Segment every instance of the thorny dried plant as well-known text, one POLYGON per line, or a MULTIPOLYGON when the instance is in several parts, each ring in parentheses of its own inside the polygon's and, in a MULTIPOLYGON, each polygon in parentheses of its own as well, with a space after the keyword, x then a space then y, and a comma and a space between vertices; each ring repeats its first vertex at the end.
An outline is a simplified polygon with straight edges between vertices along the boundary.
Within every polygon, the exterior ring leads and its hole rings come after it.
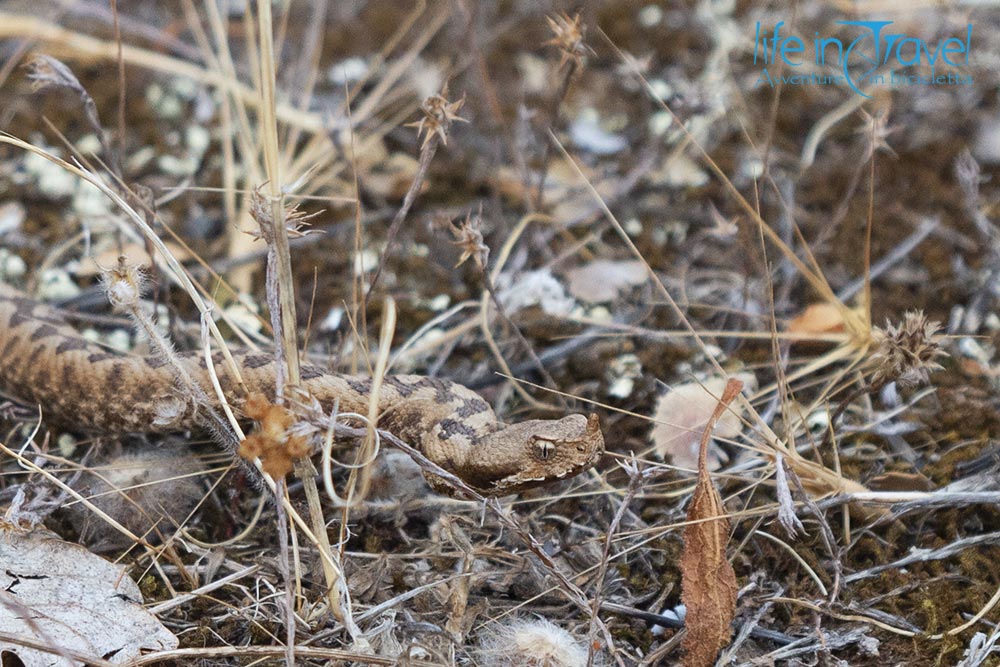
MULTIPOLYGON (((281 260, 279 255, 272 202, 264 193, 263 186, 253 189, 251 197, 250 212, 257 225, 257 231, 246 233, 257 239, 265 241, 267 247, 265 279, 266 283, 266 296, 271 323, 276 339, 275 353, 277 365, 277 395, 279 403, 283 400, 286 382, 294 377, 288 364, 293 363, 297 366, 297 360, 292 357, 298 353, 294 345, 286 345, 283 334, 282 298, 286 296, 279 288, 279 267, 281 260)), ((296 204, 283 210, 285 227, 288 238, 300 238, 320 230, 303 229, 309 225, 308 221, 319 213, 304 214, 296 204)))
POLYGON ((386 234, 386 247, 374 272, 364 298, 364 303, 367 303, 382 273, 389 250, 394 244, 398 233, 423 184, 432 160, 440 143, 446 145, 453 122, 468 122, 457 114, 465 102, 465 96, 454 102, 447 101, 448 87, 446 83, 441 92, 426 98, 421 106, 423 117, 418 121, 408 124, 407 127, 416 127, 419 135, 424 134, 417 171, 404 197, 402 204, 395 214, 386 234))
MULTIPOLYGON (((578 70, 583 67, 583 55, 590 50, 583 42, 586 26, 582 22, 579 14, 575 14, 571 19, 567 13, 554 16, 547 16, 546 20, 555 36, 545 44, 555 46, 560 50, 560 61, 556 70, 563 72, 551 100, 547 119, 550 131, 555 131, 560 117, 560 110, 569 90, 570 84, 578 70)), ((534 195, 528 204, 535 210, 541 210, 544 202, 545 184, 548 174, 551 142, 543 136, 539 174, 536 181, 534 195)))
POLYGON ((139 308, 139 302, 146 285, 146 278, 141 266, 129 264, 125 256, 119 256, 117 265, 104 271, 102 275, 102 282, 109 301, 114 311, 120 313, 129 313, 139 308))
POLYGON ((457 114, 464 105, 466 100, 464 95, 459 99, 453 102, 448 100, 448 89, 446 85, 440 94, 433 95, 425 99, 421 105, 422 116, 420 120, 406 125, 408 127, 417 127, 418 135, 423 137, 422 149, 426 147, 433 137, 437 137, 442 145, 446 145, 451 126, 455 122, 469 122, 457 114))
MULTIPOLYGON (((872 327, 871 340, 874 347, 868 358, 867 365, 871 373, 868 381, 847 394, 831 414, 830 423, 834 425, 850 404, 862 394, 874 394, 894 381, 902 387, 912 387, 929 382, 929 373, 942 368, 936 360, 946 354, 935 335, 940 328, 940 324, 929 319, 919 310, 906 313, 899 325, 887 322, 885 328, 872 327)), ((832 442, 834 432, 832 428, 826 431, 821 449, 832 442)))
POLYGON ((946 354, 935 337, 941 326, 938 322, 930 321, 921 310, 906 313, 901 323, 895 324, 887 322, 885 328, 873 327, 872 334, 875 349, 868 361, 874 369, 871 378, 871 384, 879 389, 890 382, 895 382, 902 387, 911 387, 927 383, 931 372, 943 368, 936 360, 946 354))
POLYGON ((860 113, 864 123, 858 128, 858 132, 867 138, 864 161, 870 160, 875 153, 880 151, 888 153, 891 157, 898 157, 894 150, 888 145, 888 137, 899 129, 899 126, 889 126, 889 110, 880 110, 871 114, 862 109, 860 113))
POLYGON ((173 410, 193 409, 203 414, 209 427, 223 446, 233 450, 235 443, 235 437, 231 427, 213 407, 205 391, 191 376, 175 349, 171 340, 161 333, 143 306, 141 297, 146 284, 145 276, 140 267, 129 264, 125 256, 119 256, 117 265, 103 271, 102 284, 109 301, 116 312, 128 314, 140 335, 147 339, 154 353, 160 356, 171 370, 178 385, 183 388, 184 401, 164 403, 164 410, 170 409, 161 416, 166 424, 177 417, 173 410))
POLYGON ((584 41, 587 26, 582 22, 579 12, 570 17, 566 12, 553 16, 547 16, 546 20, 554 36, 544 44, 554 46, 559 49, 561 56, 559 66, 560 70, 568 62, 572 61, 575 67, 581 66, 583 58, 589 50, 584 41))
POLYGON ((490 250, 485 243, 481 227, 482 219, 480 215, 473 215, 470 211, 460 223, 448 225, 455 239, 452 243, 461 249, 461 255, 453 268, 459 267, 471 258, 480 270, 484 270, 487 266, 490 250))
MULTIPOLYGON (((256 230, 248 230, 244 232, 255 240, 261 240, 269 244, 273 243, 274 235, 274 224, 269 201, 260 186, 252 191, 250 213, 258 226, 256 230)), ((306 213, 298 208, 301 204, 297 203, 285 209, 285 216, 286 228, 289 238, 301 238, 311 234, 320 234, 324 230, 308 229, 312 219, 323 213, 322 210, 306 213)))

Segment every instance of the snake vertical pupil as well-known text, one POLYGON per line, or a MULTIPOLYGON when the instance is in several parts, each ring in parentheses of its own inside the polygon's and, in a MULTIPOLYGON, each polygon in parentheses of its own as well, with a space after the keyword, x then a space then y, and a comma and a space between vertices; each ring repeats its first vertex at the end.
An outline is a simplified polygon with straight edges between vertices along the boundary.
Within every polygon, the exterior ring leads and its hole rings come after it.
POLYGON ((547 459, 549 455, 554 448, 554 444, 552 442, 544 440, 538 440, 535 442, 539 454, 542 459, 547 459))

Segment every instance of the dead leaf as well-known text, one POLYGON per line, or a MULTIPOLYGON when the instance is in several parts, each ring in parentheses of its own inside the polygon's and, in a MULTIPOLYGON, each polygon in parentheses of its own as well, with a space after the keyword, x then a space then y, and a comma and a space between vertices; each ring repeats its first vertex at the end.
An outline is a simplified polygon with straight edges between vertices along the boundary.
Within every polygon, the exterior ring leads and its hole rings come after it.
POLYGON ((566 272, 567 288, 570 294, 578 299, 591 303, 605 303, 614 300, 623 289, 641 284, 648 278, 644 263, 638 260, 596 260, 579 267, 574 268, 566 272))
MULTIPOLYGON (((716 408, 719 397, 725 389, 727 379, 720 377, 711 377, 702 382, 693 381, 675 386, 659 397, 654 414, 655 422, 650 432, 650 438, 659 457, 664 458, 669 455, 673 464, 678 467, 695 470, 697 466, 701 434, 716 408)), ((714 433, 716 438, 735 438, 742 430, 741 409, 737 407, 725 412, 720 419, 714 433)), ((722 461, 722 453, 714 449, 709 454, 709 470, 717 470, 722 461)), ((750 373, 741 373, 734 376, 745 385, 756 387, 756 378, 750 373)))
POLYGON ((807 334, 838 333, 844 331, 844 324, 843 313, 836 305, 828 303, 816 303, 809 306, 789 323, 788 331, 792 333, 807 334))
MULTIPOLYGON (((102 657, 115 664, 125 664, 145 653, 177 648, 178 639, 144 608, 140 589, 124 572, 122 566, 113 564, 89 552, 81 546, 60 540, 43 531, 26 533, 0 529, 0 631, 83 655, 102 657)), ((0 641, 0 652, 13 653, 25 667, 76 667, 85 663, 57 653, 50 653, 0 641)))
POLYGON ((735 573, 726 556, 726 546, 729 539, 730 525, 722 500, 711 479, 707 462, 708 447, 712 432, 727 407, 740 392, 742 385, 738 380, 730 380, 707 425, 701 439, 696 488, 687 513, 688 524, 684 532, 684 546, 680 564, 682 575, 682 601, 686 607, 685 626, 687 633, 683 641, 685 667, 706 667, 714 664, 717 653, 729 640, 735 611, 737 587, 735 573))

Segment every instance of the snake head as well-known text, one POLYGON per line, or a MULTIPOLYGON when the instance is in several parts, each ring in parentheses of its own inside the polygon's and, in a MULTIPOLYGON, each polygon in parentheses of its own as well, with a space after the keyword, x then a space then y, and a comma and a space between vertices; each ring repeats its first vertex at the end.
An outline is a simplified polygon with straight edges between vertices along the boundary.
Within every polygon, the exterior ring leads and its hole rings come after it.
POLYGON ((482 438, 471 450, 463 468, 461 477, 484 495, 499 496, 516 493, 532 487, 572 477, 593 466, 604 453, 604 438, 597 415, 592 414, 588 417, 581 415, 571 415, 558 420, 532 420, 506 426, 482 438))

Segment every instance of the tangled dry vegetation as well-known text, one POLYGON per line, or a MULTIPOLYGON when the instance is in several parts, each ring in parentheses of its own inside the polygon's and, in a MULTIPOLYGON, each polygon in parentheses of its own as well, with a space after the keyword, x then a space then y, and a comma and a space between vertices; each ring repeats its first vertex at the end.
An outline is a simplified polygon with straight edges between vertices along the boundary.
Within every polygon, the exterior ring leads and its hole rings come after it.
POLYGON ((357 418, 331 429, 293 389, 283 405, 231 396, 235 410, 259 422, 239 449, 258 469, 221 447, 230 416, 205 433, 115 439, 56 426, 11 395, 2 410, 0 581, 0 645, 4 665, 40 665, 60 645, 59 664, 533 665, 990 665, 1000 619, 1000 419, 998 201, 1000 15, 992 8, 803 1, 792 12, 763 3, 698 0, 683 8, 640 2, 584 3, 471 2, 153 3, 0 4, 0 279, 60 307, 87 336, 110 346, 161 353, 227 344, 271 349, 289 386, 299 378, 298 350, 331 369, 375 376, 408 372, 451 378, 479 391, 507 421, 595 410, 600 415, 609 452, 593 471, 512 498, 479 502, 432 494, 412 459, 357 418), (753 63, 754 25, 788 21, 800 35, 836 30, 837 20, 875 16, 933 43, 974 26, 973 86, 879 88, 869 100, 839 87, 766 87, 753 63), (73 606, 83 615, 60 620, 53 590, 25 571, 44 562, 66 588, 100 570, 94 553, 119 565, 146 604, 96 632, 79 619, 96 614, 117 584, 95 579, 73 606), (138 640, 115 634, 139 621, 157 626, 138 640), (36 618, 13 632, 10 617, 36 618))

